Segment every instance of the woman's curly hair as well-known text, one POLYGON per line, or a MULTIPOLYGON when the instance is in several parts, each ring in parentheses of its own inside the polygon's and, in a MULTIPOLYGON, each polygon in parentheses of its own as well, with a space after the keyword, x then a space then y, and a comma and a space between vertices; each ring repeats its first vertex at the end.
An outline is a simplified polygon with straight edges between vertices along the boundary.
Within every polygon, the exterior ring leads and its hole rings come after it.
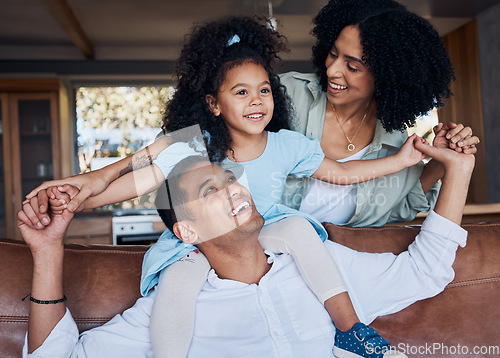
POLYGON ((272 119, 265 129, 269 131, 276 131, 289 128, 290 109, 289 100, 286 94, 285 88, 281 83, 278 76, 274 73, 275 67, 282 63, 278 53, 287 50, 286 38, 273 29, 265 18, 254 16, 233 16, 193 27, 192 33, 188 36, 177 63, 176 69, 177 85, 176 91, 167 106, 162 128, 166 132, 172 132, 192 125, 199 124, 202 131, 208 132, 207 151, 212 161, 222 161, 231 149, 231 140, 228 129, 221 118, 217 117, 211 112, 205 99, 208 94, 215 96, 224 81, 227 71, 247 62, 260 63, 266 70, 270 80, 274 103, 274 110, 272 119), (239 42, 228 46, 228 42, 235 34, 240 38, 239 42))
POLYGON ((359 26, 363 58, 374 78, 375 88, 374 98, 377 104, 377 116, 387 131, 400 130, 414 125, 416 117, 424 114, 433 108, 443 106, 443 100, 451 95, 450 86, 451 80, 455 79, 450 59, 439 35, 429 22, 421 17, 408 11, 403 5, 391 0, 330 0, 314 19, 313 35, 317 38, 313 51, 313 64, 316 69, 323 91, 327 90, 327 79, 325 61, 332 46, 344 28, 351 25, 359 26))

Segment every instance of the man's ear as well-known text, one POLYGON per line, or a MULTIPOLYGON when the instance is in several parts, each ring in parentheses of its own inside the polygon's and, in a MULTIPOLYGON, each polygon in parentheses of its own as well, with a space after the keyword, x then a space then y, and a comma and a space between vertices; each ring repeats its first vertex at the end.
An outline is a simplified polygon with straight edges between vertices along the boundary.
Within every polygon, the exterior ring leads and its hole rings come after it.
POLYGON ((207 94, 205 98, 206 101, 211 111, 215 116, 219 116, 221 112, 218 106, 216 98, 213 95, 207 94))
POLYGON ((194 244, 198 239, 198 235, 194 229, 189 221, 179 221, 181 222, 176 222, 173 226, 173 231, 174 235, 184 242, 190 244, 194 244))

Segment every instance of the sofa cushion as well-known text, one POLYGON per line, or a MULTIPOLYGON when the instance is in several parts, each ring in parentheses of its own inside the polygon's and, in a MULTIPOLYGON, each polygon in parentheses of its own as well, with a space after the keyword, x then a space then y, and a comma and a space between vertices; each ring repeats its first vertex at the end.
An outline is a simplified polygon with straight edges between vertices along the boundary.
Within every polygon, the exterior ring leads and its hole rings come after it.
MULTIPOLYGON (((455 277, 442 293, 432 298, 417 302, 400 312, 377 318, 372 325, 376 329, 395 346, 410 356, 421 357, 500 357, 500 306, 500 224, 463 225, 469 234, 466 248, 458 250, 454 265, 455 277), (474 347, 490 352, 488 354, 473 354, 474 347)), ((358 251, 375 252, 392 252, 396 254, 405 250, 418 232, 419 227, 404 227, 358 228, 339 227, 332 224, 324 224, 329 234, 330 239, 358 251)))

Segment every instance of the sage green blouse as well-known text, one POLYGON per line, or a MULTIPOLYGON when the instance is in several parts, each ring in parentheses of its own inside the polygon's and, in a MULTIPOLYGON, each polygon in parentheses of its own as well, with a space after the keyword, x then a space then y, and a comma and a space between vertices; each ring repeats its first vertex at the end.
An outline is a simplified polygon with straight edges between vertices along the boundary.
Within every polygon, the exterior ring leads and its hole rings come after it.
MULTIPOLYGON (((388 223, 401 222, 407 222, 413 220, 418 212, 427 212, 434 207, 441 184, 437 183, 425 194, 421 186, 420 179, 424 166, 423 162, 394 174, 358 184, 355 211, 346 226, 358 227, 381 226, 388 223)), ((291 72, 281 75, 281 81, 286 87, 288 94, 291 98, 294 111, 292 115, 292 129, 308 136, 321 140, 325 116, 327 98, 326 92, 322 92, 317 75, 291 72)), ((379 120, 376 127, 374 138, 362 160, 380 158, 396 154, 408 137, 407 131, 387 133, 379 120)), ((287 206, 298 209, 307 188, 308 178, 300 179, 289 177, 282 201, 287 206)))

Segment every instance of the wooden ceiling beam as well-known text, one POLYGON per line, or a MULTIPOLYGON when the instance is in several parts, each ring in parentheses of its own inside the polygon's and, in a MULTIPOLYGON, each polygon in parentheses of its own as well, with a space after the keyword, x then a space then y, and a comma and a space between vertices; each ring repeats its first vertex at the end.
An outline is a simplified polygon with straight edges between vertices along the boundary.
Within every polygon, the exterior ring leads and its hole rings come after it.
POLYGON ((94 59, 95 55, 93 46, 91 42, 88 38, 66 0, 44 0, 50 12, 55 19, 61 26, 68 35, 74 44, 82 53, 87 59, 94 59))

